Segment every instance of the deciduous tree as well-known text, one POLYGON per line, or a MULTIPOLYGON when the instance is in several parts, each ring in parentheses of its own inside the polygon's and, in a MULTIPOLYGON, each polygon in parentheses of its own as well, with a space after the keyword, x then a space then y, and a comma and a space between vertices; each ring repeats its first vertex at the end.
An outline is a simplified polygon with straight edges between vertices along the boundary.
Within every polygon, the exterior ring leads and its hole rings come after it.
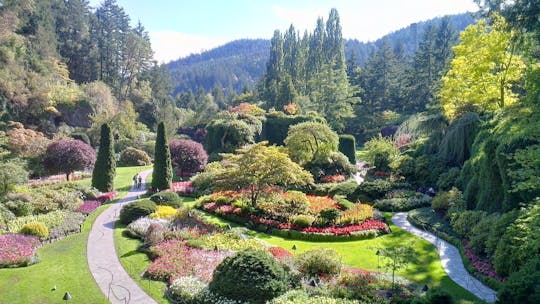
POLYGON ((174 163, 182 172, 189 173, 194 173, 202 171, 206 165, 208 160, 208 156, 206 152, 201 144, 192 140, 180 139, 175 139, 170 142, 169 145, 172 159, 174 163))
POLYGON ((44 165, 50 173, 62 173, 66 174, 66 179, 69 180, 70 174, 77 170, 89 169, 93 167, 96 157, 95 152, 92 147, 81 141, 77 140, 60 140, 50 144, 45 152, 44 165))
POLYGON ((327 156, 332 152, 336 152, 338 149, 339 140, 338 136, 328 125, 315 122, 302 122, 289 128, 288 135, 284 142, 293 160, 302 165, 316 158, 322 158, 327 156))

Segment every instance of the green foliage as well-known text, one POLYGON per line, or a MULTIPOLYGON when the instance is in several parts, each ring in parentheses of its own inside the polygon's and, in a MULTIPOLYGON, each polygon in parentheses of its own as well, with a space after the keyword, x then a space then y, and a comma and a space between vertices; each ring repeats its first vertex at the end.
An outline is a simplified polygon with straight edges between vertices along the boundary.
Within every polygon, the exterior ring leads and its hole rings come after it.
POLYGON ((25 184, 28 180, 28 172, 24 168, 23 164, 19 162, 15 161, 3 161, 0 164, 0 197, 4 195, 16 185, 25 184))
POLYGON ((176 208, 179 208, 181 205, 183 200, 181 199, 177 193, 168 191, 162 191, 151 195, 150 200, 154 202, 158 205, 169 206, 176 208))
MULTIPOLYGON (((469 247, 473 249, 476 253, 484 255, 486 254, 486 245, 487 241, 491 234, 491 228, 499 221, 500 215, 496 213, 492 213, 480 219, 472 228, 469 235, 469 247)), ((500 238, 503 235, 499 235, 500 238)))
POLYGON ((158 126, 155 149, 155 153, 154 168, 152 174, 152 188, 161 190, 170 188, 172 181, 172 169, 171 156, 169 148, 165 131, 165 125, 162 121, 158 126))
POLYGON ((316 159, 325 158, 329 156, 331 152, 336 152, 338 149, 339 140, 338 136, 328 125, 315 122, 303 122, 289 127, 288 135, 284 142, 291 156, 291 159, 300 164, 305 164, 316 159))
POLYGON ((456 233, 463 237, 470 238, 472 231, 473 227, 483 219, 487 216, 487 212, 479 211, 466 210, 466 211, 454 213, 451 218, 450 222, 453 229, 456 233))
POLYGON ((278 111, 274 111, 267 114, 265 122, 263 126, 262 137, 263 139, 268 141, 270 144, 283 145, 284 141, 287 136, 290 126, 298 124, 304 122, 310 121, 323 123, 325 120, 317 116, 301 115, 287 115, 282 112, 278 111))
POLYGON ((196 190, 200 194, 210 194, 214 186, 214 181, 218 173, 222 171, 222 165, 218 162, 212 162, 207 164, 204 171, 199 173, 190 179, 196 190))
POLYGON ((427 292, 424 300, 426 304, 454 304, 455 302, 454 298, 452 296, 449 292, 442 288, 438 287, 434 287, 427 292))
POLYGON ((226 258, 216 269, 212 280, 209 285, 210 291, 234 300, 248 301, 251 303, 263 303, 283 293, 287 290, 288 277, 286 272, 270 254, 264 251, 243 250, 231 257, 226 258))
POLYGON ((267 142, 262 142, 238 149, 236 154, 222 154, 223 159, 221 168, 216 172, 214 181, 216 189, 227 190, 248 189, 252 205, 256 205, 257 200, 262 190, 269 185, 288 186, 302 186, 313 182, 312 176, 291 160, 281 147, 267 146, 267 142), (245 172, 250 172, 250 174, 245 174, 245 172))
POLYGON ((310 161, 303 166, 308 170, 315 176, 319 178, 326 176, 341 174, 346 178, 347 178, 355 172, 356 166, 351 164, 348 159, 343 153, 339 152, 330 152, 329 154, 323 157, 322 156, 318 156, 310 161))
POLYGON ((341 258, 337 252, 332 249, 326 248, 317 248, 302 253, 296 257, 295 262, 300 272, 308 278, 322 276, 333 276, 337 275, 341 272, 342 264, 341 258))
POLYGON ((47 238, 49 235, 49 231, 47 227, 44 223, 38 222, 31 222, 22 226, 19 232, 23 234, 32 235, 36 236, 40 238, 47 238))
POLYGON ((459 117, 470 106, 484 110, 492 110, 502 108, 517 102, 517 94, 512 91, 513 84, 519 82, 523 77, 525 66, 520 56, 516 54, 515 43, 515 33, 509 29, 505 20, 499 14, 491 16, 490 25, 486 19, 479 20, 476 24, 468 27, 460 34, 460 43, 453 48, 455 56, 451 63, 451 68, 443 79, 443 85, 440 92, 441 103, 446 117, 459 117))
POLYGON ((120 164, 123 166, 142 166, 151 165, 152 161, 149 155, 145 151, 130 147, 125 148, 120 155, 120 164))
POLYGON ((354 136, 347 134, 341 134, 343 135, 339 135, 339 144, 338 148, 339 152, 340 152, 347 156, 351 164, 356 164, 356 141, 354 137, 354 136))
POLYGON ((447 122, 443 115, 437 114, 430 114, 425 112, 421 112, 413 115, 400 124, 394 136, 395 139, 404 138, 408 138, 416 153, 427 153, 432 154, 436 152, 443 137, 445 129, 447 128, 447 122))
POLYGON ((431 205, 434 210, 438 210, 446 212, 452 209, 451 212, 457 212, 461 211, 465 209, 465 203, 463 200, 461 191, 455 187, 451 187, 453 188, 448 191, 444 192, 438 192, 434 198, 431 205))
POLYGON ((304 214, 300 214, 300 215, 293 216, 291 219, 291 222, 292 224, 301 228, 305 228, 309 227, 314 223, 315 219, 313 216, 304 214))
POLYGON ((136 220, 142 217, 147 216, 156 211, 156 204, 152 201, 145 199, 136 201, 126 205, 121 209, 119 217, 121 223, 127 225, 136 220))
POLYGON ((447 171, 441 174, 438 179, 436 185, 437 189, 440 191, 445 191, 449 190, 455 186, 461 172, 459 167, 452 167, 447 171))
POLYGON ((379 135, 377 138, 373 138, 364 144, 364 148, 366 160, 372 165, 375 166, 377 171, 381 171, 388 172, 396 169, 399 167, 401 160, 401 153, 399 149, 392 140, 383 137, 379 135))
POLYGON ((495 252, 494 261, 495 270, 501 275, 507 275, 517 271, 529 260, 538 260, 540 252, 540 237, 537 232, 540 230, 540 200, 536 200, 527 208, 521 210, 519 216, 515 222, 507 228, 505 233, 498 244, 495 252))
POLYGON ((466 113, 452 123, 447 129, 439 147, 439 157, 447 163, 453 165, 461 166, 470 156, 472 146, 480 120, 478 114, 474 113, 466 113))
POLYGON ((540 280, 540 259, 537 258, 529 260, 526 264, 521 267, 519 271, 512 273, 501 289, 499 291, 497 295, 497 303, 519 304, 524 303, 540 303, 540 288, 538 288, 538 283, 540 280))
POLYGON ((114 180, 116 168, 116 164, 112 130, 108 124, 103 124, 101 127, 100 143, 96 161, 92 175, 92 186, 102 192, 109 192, 114 190, 114 180))
POLYGON ((26 224, 34 222, 39 222, 44 224, 47 228, 51 229, 60 225, 63 223, 68 214, 68 211, 56 210, 58 211, 53 211, 46 214, 32 215, 27 216, 23 217, 18 217, 8 222, 6 226, 8 231, 18 231, 26 224))
POLYGON ((432 198, 430 196, 423 194, 419 193, 408 197, 397 197, 381 199, 375 200, 372 206, 382 211, 392 212, 403 211, 408 211, 414 209, 430 206, 432 202, 432 198))
POLYGON ((382 198, 386 195, 385 194, 391 190, 398 189, 403 189, 410 188, 410 185, 405 183, 394 183, 386 180, 378 179, 373 181, 366 181, 360 184, 356 189, 353 194, 348 197, 351 201, 369 201, 382 198))

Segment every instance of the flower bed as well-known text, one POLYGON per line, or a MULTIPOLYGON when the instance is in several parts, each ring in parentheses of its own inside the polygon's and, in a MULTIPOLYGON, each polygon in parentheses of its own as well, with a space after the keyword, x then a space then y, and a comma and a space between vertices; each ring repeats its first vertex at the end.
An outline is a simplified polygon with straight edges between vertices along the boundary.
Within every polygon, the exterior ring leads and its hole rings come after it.
POLYGON ((191 182, 173 182, 171 186, 171 190, 174 192, 184 195, 190 195, 194 194, 195 190, 195 188, 193 187, 191 182))
POLYGON ((100 203, 104 203, 110 201, 111 201, 117 196, 118 192, 114 191, 110 192, 108 192, 101 195, 97 197, 97 199, 100 203))
POLYGON ((8 234, 0 235, 0 268, 7 267, 25 266, 36 262, 35 251, 41 244, 38 238, 34 236, 31 236, 14 233, 15 234, 8 234))
POLYGON ((85 202, 80 206, 78 207, 76 211, 86 215, 88 215, 95 211, 101 204, 101 202, 97 200, 91 200, 87 201, 83 201, 85 202))
POLYGON ((484 259, 477 255, 468 247, 468 243, 466 240, 462 240, 464 251, 465 254, 472 266, 479 272, 484 275, 494 279, 498 281, 502 282, 506 281, 506 279, 497 274, 494 269, 490 262, 484 259))
POLYGON ((199 249, 187 246, 183 240, 177 239, 172 239, 160 243, 152 247, 151 250, 157 257, 146 271, 145 276, 153 279, 171 282, 180 277, 189 276, 195 276, 203 281, 208 282, 212 279, 214 269, 228 256, 232 255, 231 251, 213 251, 199 249))

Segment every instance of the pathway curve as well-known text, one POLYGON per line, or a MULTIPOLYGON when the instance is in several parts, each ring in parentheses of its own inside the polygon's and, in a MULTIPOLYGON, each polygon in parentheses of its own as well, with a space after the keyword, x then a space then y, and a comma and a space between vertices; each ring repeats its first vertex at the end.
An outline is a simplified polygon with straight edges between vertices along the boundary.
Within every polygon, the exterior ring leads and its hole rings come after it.
MULTIPOLYGON (((101 290, 112 304, 121 303, 125 304, 132 303, 137 303, 152 304, 157 302, 144 292, 131 277, 127 273, 122 266, 117 256, 114 240, 114 225, 122 206, 132 201, 136 200, 138 196, 145 193, 146 184, 143 184, 141 189, 131 188, 127 195, 116 203, 112 205, 98 216, 93 225, 88 238, 87 247, 87 259, 90 271, 101 290)), ((140 173, 144 181, 151 170, 148 170, 140 173)))
POLYGON ((392 222, 397 226, 404 230, 424 239, 436 246, 441 260, 441 263, 445 271, 452 280, 465 289, 472 293, 479 298, 490 303, 495 302, 496 298, 496 292, 485 285, 469 274, 464 266, 458 249, 454 246, 430 233, 414 227, 407 219, 407 212, 401 212, 395 214, 392 218, 392 222))

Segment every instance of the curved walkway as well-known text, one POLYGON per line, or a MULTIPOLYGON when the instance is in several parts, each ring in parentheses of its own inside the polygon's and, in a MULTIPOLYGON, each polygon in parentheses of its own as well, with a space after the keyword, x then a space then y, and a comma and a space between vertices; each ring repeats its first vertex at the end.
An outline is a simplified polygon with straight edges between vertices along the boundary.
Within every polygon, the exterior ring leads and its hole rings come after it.
MULTIPOLYGON (((114 241, 114 225, 122 206, 136 199, 138 195, 144 194, 146 184, 139 189, 132 187, 126 196, 111 206, 98 216, 93 225, 88 238, 87 247, 87 259, 90 271, 101 290, 112 304, 121 303, 125 304, 130 303, 138 303, 151 304, 158 303, 144 292, 133 279, 132 280, 122 266, 117 256, 114 241)), ((140 173, 144 181, 151 171, 151 169, 140 173)))
POLYGON ((392 218, 392 222, 397 226, 404 230, 424 239, 436 246, 441 260, 441 263, 445 271, 453 281, 479 298, 490 303, 495 302, 496 298, 496 292, 486 286, 468 273, 464 266, 459 252, 456 247, 428 232, 419 229, 413 226, 407 219, 407 212, 401 212, 395 214, 392 218))

